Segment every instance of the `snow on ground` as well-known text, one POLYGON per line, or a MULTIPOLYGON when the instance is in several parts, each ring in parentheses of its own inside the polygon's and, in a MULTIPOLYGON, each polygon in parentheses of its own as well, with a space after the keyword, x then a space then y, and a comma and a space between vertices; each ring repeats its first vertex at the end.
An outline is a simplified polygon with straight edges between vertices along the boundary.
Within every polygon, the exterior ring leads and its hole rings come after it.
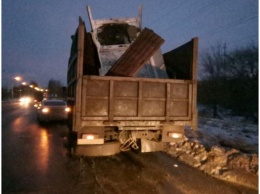
POLYGON ((187 128, 185 131, 186 140, 183 142, 175 143, 171 143, 167 151, 171 155, 188 164, 208 174, 217 178, 236 183, 253 188, 258 189, 258 136, 258 125, 248 122, 244 118, 231 116, 227 114, 221 115, 221 119, 214 119, 207 116, 204 110, 203 114, 199 114, 198 125, 198 129, 194 130, 187 128))
MULTIPOLYGON (((246 153, 258 153, 258 142, 259 138, 258 133, 258 125, 251 122, 247 120, 243 117, 236 116, 232 116, 231 112, 227 110, 219 108, 218 113, 220 119, 215 119, 211 117, 212 114, 208 108, 204 106, 199 105, 198 108, 199 114, 197 135, 199 136, 198 139, 201 142, 208 148, 215 146, 222 146, 228 148, 234 148, 246 153)), ((189 136, 191 139, 196 137, 189 136)), ((186 135, 191 134, 190 132, 186 135)))
POLYGON ((258 153, 258 125, 254 124, 244 123, 240 118, 232 117, 222 119, 204 118, 200 117, 198 121, 198 131, 192 131, 186 130, 186 135, 189 139, 193 139, 198 141, 202 143, 208 150, 213 146, 220 146, 228 148, 234 148, 242 152, 249 153, 258 153))

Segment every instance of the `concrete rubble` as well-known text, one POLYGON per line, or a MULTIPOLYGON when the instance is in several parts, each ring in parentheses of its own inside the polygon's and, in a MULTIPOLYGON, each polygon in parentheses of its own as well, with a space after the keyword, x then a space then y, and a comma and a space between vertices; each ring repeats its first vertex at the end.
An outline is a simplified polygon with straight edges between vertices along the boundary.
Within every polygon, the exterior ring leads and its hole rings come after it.
POLYGON ((181 161, 186 163, 191 166, 197 168, 205 173, 217 178, 246 186, 251 188, 258 189, 258 154, 247 154, 235 149, 229 149, 219 146, 213 146, 207 150, 199 141, 189 140, 187 137, 186 140, 182 142, 176 143, 171 143, 167 149, 167 153, 181 161))

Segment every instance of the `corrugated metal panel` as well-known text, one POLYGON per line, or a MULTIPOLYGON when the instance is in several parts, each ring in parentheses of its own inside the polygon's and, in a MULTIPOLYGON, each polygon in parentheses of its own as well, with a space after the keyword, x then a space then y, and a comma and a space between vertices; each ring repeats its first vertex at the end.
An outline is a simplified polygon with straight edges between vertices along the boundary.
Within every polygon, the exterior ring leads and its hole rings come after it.
POLYGON ((145 28, 131 45, 126 51, 118 60, 108 72, 106 75, 109 76, 122 76, 131 77, 135 76, 138 72, 144 65, 149 59, 160 47, 164 42, 164 40, 159 36, 151 30, 147 28, 145 28))

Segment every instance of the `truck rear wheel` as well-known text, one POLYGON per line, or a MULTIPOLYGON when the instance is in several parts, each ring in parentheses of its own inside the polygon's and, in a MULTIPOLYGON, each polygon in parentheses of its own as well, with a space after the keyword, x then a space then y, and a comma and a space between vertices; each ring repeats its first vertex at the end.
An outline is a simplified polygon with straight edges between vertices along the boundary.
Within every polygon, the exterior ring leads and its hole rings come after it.
POLYGON ((114 155, 118 153, 120 153, 120 142, 116 141, 112 141, 114 142, 108 142, 104 144, 96 145, 77 145, 76 150, 75 148, 75 153, 76 155, 87 156, 107 156, 114 155))

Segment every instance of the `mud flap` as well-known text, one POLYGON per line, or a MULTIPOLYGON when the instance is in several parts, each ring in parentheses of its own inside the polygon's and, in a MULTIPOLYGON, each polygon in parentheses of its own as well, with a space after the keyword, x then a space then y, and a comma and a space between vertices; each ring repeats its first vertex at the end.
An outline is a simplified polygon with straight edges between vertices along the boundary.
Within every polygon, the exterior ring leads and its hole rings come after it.
POLYGON ((165 149, 166 143, 160 142, 152 141, 145 139, 142 138, 141 141, 141 152, 148 152, 163 151, 165 149))

